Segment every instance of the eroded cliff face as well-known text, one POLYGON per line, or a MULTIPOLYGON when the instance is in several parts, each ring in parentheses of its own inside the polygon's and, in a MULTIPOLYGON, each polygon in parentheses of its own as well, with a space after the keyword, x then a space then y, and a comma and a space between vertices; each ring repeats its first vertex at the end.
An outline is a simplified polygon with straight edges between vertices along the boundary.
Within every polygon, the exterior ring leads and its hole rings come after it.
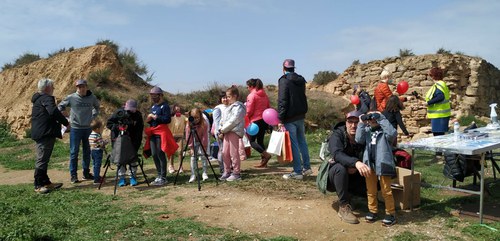
MULTIPOLYGON (((309 88, 328 92, 349 98, 353 91, 353 87, 356 83, 361 86, 373 96, 373 91, 380 79, 380 74, 384 68, 392 73, 394 82, 391 88, 396 95, 396 84, 403 80, 407 81, 410 87, 405 96, 409 96, 412 91, 417 91, 422 97, 434 82, 427 75, 430 68, 434 66, 442 68, 445 72, 444 80, 451 91, 452 119, 462 116, 472 115, 489 122, 490 103, 500 103, 500 71, 495 66, 480 58, 461 55, 448 55, 436 54, 434 55, 427 55, 404 57, 396 57, 373 61, 365 64, 354 65, 345 70, 337 79, 324 86, 311 86, 309 88)), ((425 103, 421 100, 411 99, 405 103, 406 109, 402 112, 405 123, 409 131, 416 134, 415 138, 423 137, 429 135, 430 129, 430 122, 426 117, 427 112, 425 103)))
MULTIPOLYGON (((136 98, 146 93, 148 86, 134 84, 129 80, 112 48, 104 45, 97 45, 74 50, 75 51, 62 53, 47 59, 43 59, 20 67, 10 69, 0 72, 0 110, 0 119, 4 119, 11 127, 13 132, 20 138, 24 136, 27 129, 31 128, 30 117, 31 119, 31 97, 37 90, 37 84, 39 79, 44 78, 49 78, 55 81, 55 86, 54 95, 58 103, 67 95, 76 91, 74 84, 77 79, 86 79, 90 73, 100 70, 109 69, 111 72, 109 79, 113 80, 109 83, 89 83, 90 90, 98 90, 108 92, 113 96, 120 100, 125 100, 128 98, 136 98)), ((116 107, 105 101, 101 100, 101 116, 105 117, 109 116, 116 107)))

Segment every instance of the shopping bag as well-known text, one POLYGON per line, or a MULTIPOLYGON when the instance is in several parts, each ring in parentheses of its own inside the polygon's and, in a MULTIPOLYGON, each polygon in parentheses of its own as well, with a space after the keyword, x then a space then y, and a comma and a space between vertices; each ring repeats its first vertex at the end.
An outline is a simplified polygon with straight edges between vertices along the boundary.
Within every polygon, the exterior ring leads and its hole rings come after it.
POLYGON ((282 151, 284 161, 288 162, 292 162, 293 160, 292 150, 290 136, 288 131, 285 131, 284 134, 283 148, 282 151))
POLYGON ((282 151, 284 136, 284 132, 276 131, 272 131, 270 139, 268 144, 267 151, 269 153, 274 154, 280 156, 282 151))

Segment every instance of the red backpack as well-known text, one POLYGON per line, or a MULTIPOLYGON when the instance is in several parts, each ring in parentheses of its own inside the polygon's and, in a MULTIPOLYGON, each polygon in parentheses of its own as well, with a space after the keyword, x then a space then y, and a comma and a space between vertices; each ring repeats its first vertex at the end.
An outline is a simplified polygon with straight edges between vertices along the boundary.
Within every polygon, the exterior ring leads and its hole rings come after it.
POLYGON ((403 168, 410 169, 411 169, 411 155, 406 151, 402 149, 395 149, 393 152, 394 157, 396 166, 403 168))

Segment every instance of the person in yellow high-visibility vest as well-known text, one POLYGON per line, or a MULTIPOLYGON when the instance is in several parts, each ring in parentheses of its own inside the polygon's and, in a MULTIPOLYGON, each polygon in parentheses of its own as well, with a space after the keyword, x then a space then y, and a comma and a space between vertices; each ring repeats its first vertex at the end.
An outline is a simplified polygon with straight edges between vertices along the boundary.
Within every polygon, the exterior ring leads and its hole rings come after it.
POLYGON ((425 100, 427 104, 427 118, 431 119, 431 123, 432 131, 434 136, 443 135, 448 131, 449 122, 451 114, 450 97, 450 92, 446 84, 443 80, 443 70, 437 67, 432 67, 429 72, 429 75, 435 82, 433 86, 429 89, 425 95, 425 100))

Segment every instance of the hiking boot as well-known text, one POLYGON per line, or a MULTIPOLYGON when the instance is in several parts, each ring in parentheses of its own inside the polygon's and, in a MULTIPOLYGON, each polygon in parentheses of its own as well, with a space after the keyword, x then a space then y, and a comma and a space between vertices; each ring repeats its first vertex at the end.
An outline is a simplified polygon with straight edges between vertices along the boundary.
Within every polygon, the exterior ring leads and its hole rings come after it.
POLYGON ((134 186, 138 185, 138 184, 137 180, 135 176, 131 176, 130 179, 130 186, 134 186))
POLYGON ((382 221, 382 225, 388 227, 394 225, 396 222, 395 216, 391 215, 386 215, 384 219, 382 221))
POLYGON ((340 205, 338 213, 338 215, 342 221, 343 221, 350 224, 358 224, 359 222, 358 218, 353 214, 351 206, 348 204, 343 204, 345 205, 340 205))
POLYGON ((46 194, 50 192, 50 190, 44 186, 40 186, 42 187, 35 188, 34 191, 37 193, 42 194, 46 194))
POLYGON ((296 172, 291 172, 293 173, 283 175, 283 178, 287 180, 292 179, 301 180, 303 179, 303 175, 295 173, 296 172))
POLYGON ((208 177, 207 173, 203 172, 205 173, 202 173, 202 180, 204 181, 210 178, 208 177))
POLYGON ((369 223, 372 223, 376 221, 377 219, 377 214, 370 212, 365 216, 365 221, 369 223))
POLYGON ((266 168, 267 166, 268 161, 270 160, 272 156, 268 153, 264 151, 261 155, 261 162, 257 165, 256 165, 253 167, 260 168, 266 168))
POLYGON ((233 181, 237 181, 241 180, 241 176, 237 174, 233 174, 231 175, 225 180, 230 182, 233 181))
POLYGON ((72 175, 74 176, 71 176, 71 183, 74 184, 79 182, 78 177, 76 175, 72 175))
POLYGON ((93 185, 100 185, 102 181, 103 184, 104 182, 104 177, 100 177, 98 180, 94 180, 93 185))
POLYGON ((126 181, 124 177, 120 177, 119 181, 118 182, 118 186, 121 187, 125 186, 126 185, 126 181))
POLYGON ((61 183, 52 183, 45 185, 46 188, 50 190, 53 190, 61 188, 64 185, 61 183))
POLYGON ((313 171, 310 169, 306 169, 304 170, 303 171, 303 176, 308 176, 313 174, 313 171))

